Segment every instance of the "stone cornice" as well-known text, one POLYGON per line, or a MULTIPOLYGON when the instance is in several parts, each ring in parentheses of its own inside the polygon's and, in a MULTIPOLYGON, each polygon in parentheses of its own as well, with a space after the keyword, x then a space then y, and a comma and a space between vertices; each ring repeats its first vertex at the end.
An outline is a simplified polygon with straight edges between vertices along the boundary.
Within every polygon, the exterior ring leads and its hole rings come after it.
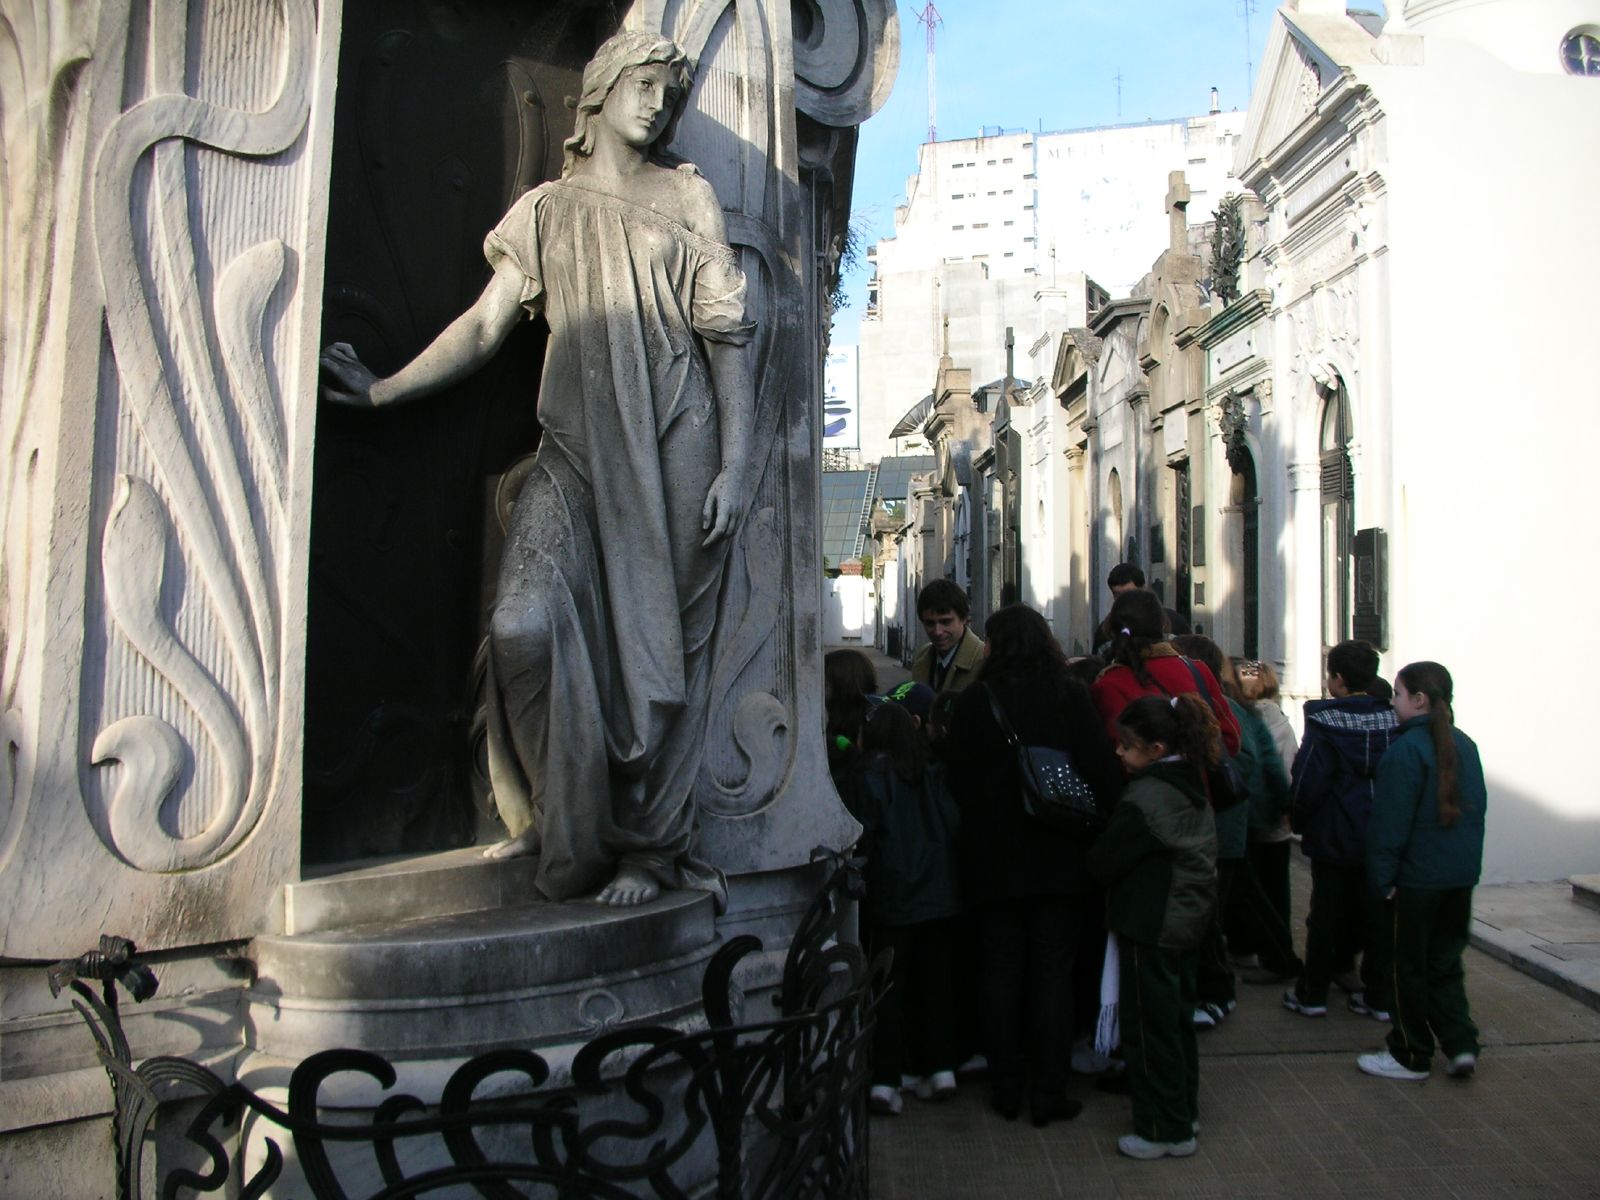
POLYGON ((1140 316, 1148 312, 1150 305, 1149 298, 1128 297, 1109 301, 1101 307, 1090 323, 1091 333, 1104 338, 1108 329, 1127 318, 1140 316))
POLYGON ((1193 337, 1207 350, 1235 332, 1267 315, 1271 308, 1272 294, 1268 288, 1257 288, 1240 296, 1196 329, 1193 337))

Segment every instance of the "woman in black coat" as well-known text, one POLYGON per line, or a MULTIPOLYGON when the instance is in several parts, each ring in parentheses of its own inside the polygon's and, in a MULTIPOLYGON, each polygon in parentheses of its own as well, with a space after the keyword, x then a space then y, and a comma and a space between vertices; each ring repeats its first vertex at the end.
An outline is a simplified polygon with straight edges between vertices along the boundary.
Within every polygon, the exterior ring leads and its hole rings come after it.
POLYGON ((1022 604, 997 611, 986 624, 987 658, 974 684, 960 693, 943 746, 950 788, 961 809, 961 858, 965 896, 976 917, 979 940, 980 1006, 995 1110, 1010 1120, 1019 1115, 1025 1092, 1035 1125, 1075 1115, 1081 1106, 1065 1098, 1074 1024, 1071 1006, 1074 955, 1085 937, 1103 936, 1098 894, 1085 866, 1089 842, 1048 829, 1024 811, 1015 753, 995 721, 989 698, 996 700, 1022 744, 1065 749, 1108 810, 1123 782, 1087 689, 1070 673, 1064 655, 1041 615, 1022 604))

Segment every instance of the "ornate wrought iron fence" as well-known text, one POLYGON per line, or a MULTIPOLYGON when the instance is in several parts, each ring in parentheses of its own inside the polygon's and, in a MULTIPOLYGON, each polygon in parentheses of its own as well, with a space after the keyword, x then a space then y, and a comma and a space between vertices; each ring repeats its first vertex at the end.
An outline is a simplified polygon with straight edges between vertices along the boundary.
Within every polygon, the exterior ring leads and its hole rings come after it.
POLYGON ((572 1062, 570 1083, 550 1087, 551 1067, 537 1052, 505 1048, 474 1057, 451 1074, 436 1105, 402 1093, 385 1097, 366 1122, 333 1124, 319 1119, 319 1097, 327 1080, 346 1071, 367 1076, 387 1092, 398 1082, 396 1067, 380 1055, 356 1049, 328 1050, 305 1058, 290 1074, 285 1109, 185 1058, 152 1057, 135 1066, 118 1010, 118 983, 140 1001, 155 991, 155 978, 125 939, 102 938, 100 950, 51 968, 52 990, 70 987, 113 1086, 119 1197, 142 1200, 146 1139, 162 1102, 200 1100, 183 1136, 207 1165, 201 1170, 174 1166, 156 1184, 163 1200, 235 1187, 245 1200, 262 1195, 284 1172, 283 1148, 268 1134, 249 1178, 241 1132, 247 1115, 287 1134, 312 1195, 322 1200, 345 1200, 349 1192, 330 1149, 351 1144, 371 1147, 359 1173, 384 1181, 372 1200, 420 1196, 467 1184, 490 1200, 544 1194, 575 1198, 688 1197, 677 1178, 692 1158, 714 1153, 715 1195, 722 1200, 831 1200, 867 1196, 868 1135, 865 1102, 873 1014, 887 978, 887 954, 868 962, 857 947, 839 938, 860 882, 853 865, 840 861, 805 913, 787 954, 771 1020, 739 1023, 743 1000, 731 977, 739 961, 762 947, 755 936, 735 936, 713 956, 702 979, 706 1029, 689 1033, 661 1026, 623 1027, 584 1043, 572 1062), (516 1098, 480 1098, 477 1091, 489 1079, 509 1074, 526 1086, 516 1098), (493 1153, 479 1138, 496 1133, 493 1153))

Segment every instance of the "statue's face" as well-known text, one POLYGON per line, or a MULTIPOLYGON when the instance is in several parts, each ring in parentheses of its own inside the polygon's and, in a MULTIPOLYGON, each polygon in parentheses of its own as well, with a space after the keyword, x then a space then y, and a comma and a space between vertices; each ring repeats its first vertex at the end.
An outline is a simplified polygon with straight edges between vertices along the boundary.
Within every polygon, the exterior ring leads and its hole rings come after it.
POLYGON ((660 63, 651 63, 625 69, 601 107, 601 120, 626 144, 640 148, 648 147, 658 139, 669 121, 675 95, 670 85, 667 65, 660 63))

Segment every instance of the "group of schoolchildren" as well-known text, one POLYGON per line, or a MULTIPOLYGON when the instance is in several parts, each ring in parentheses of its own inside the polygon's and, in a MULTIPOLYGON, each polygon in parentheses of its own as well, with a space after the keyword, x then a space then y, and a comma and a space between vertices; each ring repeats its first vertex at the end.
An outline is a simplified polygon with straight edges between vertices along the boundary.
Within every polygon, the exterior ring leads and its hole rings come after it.
POLYGON ((1349 1011, 1390 1025, 1385 1049, 1357 1059, 1363 1073, 1399 1080, 1427 1079, 1437 1045, 1451 1077, 1471 1077, 1480 1047, 1464 991, 1462 959, 1483 849, 1485 786, 1476 746, 1453 725, 1453 680, 1439 663, 1415 662, 1399 671, 1391 694, 1372 645, 1352 640, 1327 655, 1327 699, 1307 702, 1299 745, 1280 706, 1270 664, 1228 659, 1208 637, 1170 634, 1172 619, 1152 592, 1129 586, 1116 595, 1097 656, 1067 660, 1039 613, 1017 604, 993 614, 982 641, 968 628, 965 593, 941 579, 918 596, 918 614, 930 637, 908 683, 880 696, 870 661, 856 651, 834 651, 825 660, 828 756, 839 791, 863 827, 863 935, 870 949, 893 951, 888 987, 877 1009, 868 1103, 879 1114, 901 1113, 905 1090, 931 1101, 954 1095, 960 1074, 987 1071, 992 1109, 1014 1120, 1026 1099, 1036 1126, 1078 1115, 1082 1103, 1065 1096, 1068 1068, 1101 1075, 1100 1088, 1130 1095, 1134 1127, 1117 1148, 1133 1159, 1191 1156, 1199 1135, 1197 1036, 1236 1010, 1235 980, 1288 983, 1283 1008, 1307 1018, 1326 1017, 1332 987, 1344 991, 1349 1011), (1098 835, 1065 833, 1031 816, 1016 758, 1018 743, 1063 750, 1095 793, 1106 819, 1098 835), (1288 907, 1293 835, 1312 865, 1304 958, 1297 956, 1288 907))

